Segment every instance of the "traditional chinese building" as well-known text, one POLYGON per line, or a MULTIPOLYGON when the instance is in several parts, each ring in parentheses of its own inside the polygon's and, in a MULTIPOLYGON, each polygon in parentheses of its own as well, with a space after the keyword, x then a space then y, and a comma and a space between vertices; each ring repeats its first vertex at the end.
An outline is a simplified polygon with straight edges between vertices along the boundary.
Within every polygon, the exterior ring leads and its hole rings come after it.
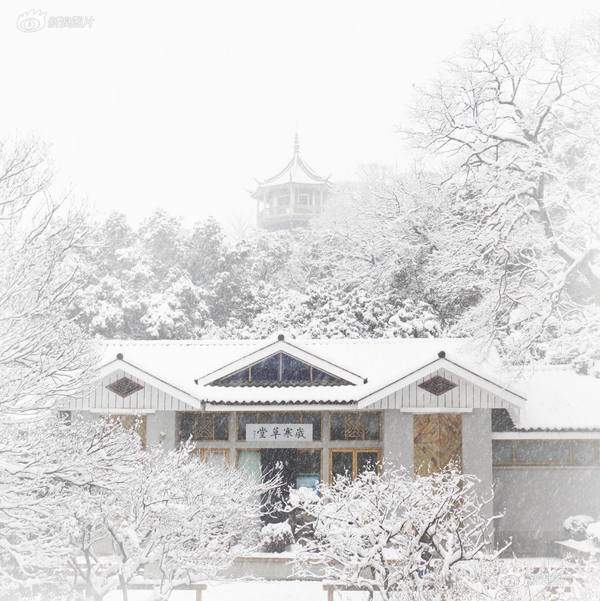
POLYGON ((259 227, 272 231, 302 227, 306 227, 312 218, 321 213, 330 187, 329 177, 321 177, 312 170, 301 157, 298 136, 296 133, 294 144, 294 154, 284 169, 272 177, 260 182, 251 197, 257 201, 257 223, 259 227))
POLYGON ((220 465, 238 466, 258 479, 278 466, 287 485, 307 488, 341 474, 353 475, 382 464, 402 466, 415 474, 442 467, 452 460, 481 480, 482 495, 494 489, 493 512, 505 514, 495 530, 498 544, 513 536, 513 552, 524 554, 555 554, 554 541, 563 537, 562 521, 574 514, 600 515, 600 380, 557 366, 541 368, 528 376, 499 372, 475 359, 467 341, 454 339, 296 340, 283 333, 268 341, 107 341, 95 391, 90 397, 68 402, 65 409, 89 415, 118 415, 124 421, 140 416, 145 443, 174 448, 182 441, 192 440, 203 460, 220 465))

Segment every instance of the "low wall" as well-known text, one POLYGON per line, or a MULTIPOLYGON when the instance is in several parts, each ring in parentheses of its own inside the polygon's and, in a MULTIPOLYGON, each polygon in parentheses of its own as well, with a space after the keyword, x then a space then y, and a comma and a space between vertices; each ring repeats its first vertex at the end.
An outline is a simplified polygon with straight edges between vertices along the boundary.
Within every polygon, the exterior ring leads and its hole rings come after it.
POLYGON ((293 563, 294 555, 288 552, 283 553, 257 553, 250 555, 237 558, 231 567, 221 573, 222 576, 229 578, 237 578, 248 577, 269 580, 286 580, 290 579, 299 580, 320 580, 324 577, 321 571, 316 565, 313 576, 295 576, 293 563))
POLYGON ((513 543, 509 552, 522 556, 558 556, 561 550, 555 541, 568 538, 562 528, 562 524, 569 515, 584 514, 596 518, 600 517, 600 467, 495 466, 493 470, 494 490, 494 512, 506 515, 496 522, 495 536, 496 544, 501 545, 512 537, 513 543))

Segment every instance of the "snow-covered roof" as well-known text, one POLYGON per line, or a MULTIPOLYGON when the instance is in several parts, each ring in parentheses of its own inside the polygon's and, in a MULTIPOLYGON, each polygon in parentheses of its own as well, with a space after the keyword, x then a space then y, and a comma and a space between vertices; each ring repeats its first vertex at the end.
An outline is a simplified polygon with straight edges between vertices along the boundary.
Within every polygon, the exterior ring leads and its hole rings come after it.
POLYGON ((567 366, 539 366, 530 374, 522 376, 526 387, 527 402, 525 411, 521 415, 519 427, 525 429, 565 430, 570 429, 580 430, 593 429, 600 429, 600 379, 590 376, 579 375, 567 366))
POLYGON ((118 368, 125 371, 132 366, 141 373, 151 374, 155 384, 160 383, 215 408, 224 405, 353 404, 357 407, 367 406, 429 370, 434 371, 443 363, 446 369, 505 399, 520 410, 518 428, 571 429, 600 429, 600 380, 589 376, 580 376, 566 368, 538 369, 531 375, 501 373, 493 362, 480 360, 476 349, 469 340, 442 338, 404 339, 337 339, 317 340, 285 338, 285 342, 279 342, 277 336, 267 340, 105 341, 101 373, 118 368), (250 364, 257 359, 275 351, 285 352, 344 376, 350 384, 337 386, 290 386, 286 387, 210 386, 216 378, 250 364))
POLYGON ((299 144, 297 134, 296 134, 293 157, 281 171, 272 177, 262 181, 258 181, 259 189, 265 186, 277 186, 283 184, 295 183, 304 184, 324 184, 328 182, 329 177, 321 177, 315 171, 311 169, 301 157, 299 151, 299 144))
POLYGON ((276 348, 297 356, 296 349, 303 352, 302 358, 316 365, 352 380, 351 385, 303 387, 219 387, 208 385, 222 373, 225 366, 230 366, 231 373, 241 367, 244 359, 250 364, 259 356, 267 356, 262 350, 274 347, 277 337, 267 340, 253 340, 105 341, 103 365, 117 361, 117 354, 123 355, 123 361, 196 398, 212 403, 239 402, 243 403, 288 402, 357 402, 380 391, 384 395, 386 387, 439 359, 438 354, 443 351, 453 357, 461 357, 461 363, 478 373, 491 373, 490 366, 479 363, 468 349, 468 341, 457 339, 424 338, 420 339, 329 339, 325 340, 303 339, 285 340, 289 347, 276 348))

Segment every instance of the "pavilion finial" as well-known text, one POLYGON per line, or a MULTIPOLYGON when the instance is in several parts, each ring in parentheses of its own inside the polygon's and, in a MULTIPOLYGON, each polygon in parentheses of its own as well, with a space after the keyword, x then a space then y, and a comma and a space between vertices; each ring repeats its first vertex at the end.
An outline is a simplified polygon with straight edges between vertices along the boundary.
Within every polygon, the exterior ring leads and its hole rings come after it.
POLYGON ((294 144, 294 153, 297 154, 299 153, 299 147, 300 149, 298 133, 296 131, 295 135, 294 144))

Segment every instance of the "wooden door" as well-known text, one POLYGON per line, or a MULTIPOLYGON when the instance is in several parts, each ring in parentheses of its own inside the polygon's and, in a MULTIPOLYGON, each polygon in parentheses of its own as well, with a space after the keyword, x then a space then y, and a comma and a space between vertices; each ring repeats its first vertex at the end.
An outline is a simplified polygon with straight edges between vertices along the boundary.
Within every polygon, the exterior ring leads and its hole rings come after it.
POLYGON ((424 475, 441 470, 451 462, 456 463, 461 470, 462 462, 462 420, 460 414, 414 414, 414 475, 424 475))

